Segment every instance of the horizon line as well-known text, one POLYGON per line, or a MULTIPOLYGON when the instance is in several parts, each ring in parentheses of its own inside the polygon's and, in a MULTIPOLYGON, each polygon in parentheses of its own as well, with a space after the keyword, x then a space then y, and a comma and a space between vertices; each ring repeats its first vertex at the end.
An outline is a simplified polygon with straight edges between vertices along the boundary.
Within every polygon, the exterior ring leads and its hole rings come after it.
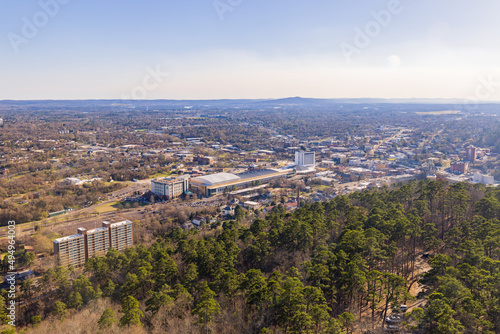
POLYGON ((429 97, 414 97, 394 98, 372 97, 338 97, 334 98, 314 97, 288 96, 289 97, 271 98, 220 98, 182 99, 174 98, 170 99, 166 98, 150 99, 133 99, 111 98, 85 98, 63 99, 65 98, 57 99, 52 98, 42 99, 1 99, 0 102, 23 102, 44 101, 48 102, 53 101, 72 101, 76 102, 81 101, 112 101, 135 102, 162 101, 220 101, 224 100, 229 101, 236 101, 240 100, 253 101, 269 101, 269 102, 289 99, 330 100, 384 100, 388 101, 395 100, 433 100, 452 101, 473 102, 476 104, 499 104, 500 100, 493 100, 489 101, 485 100, 481 101, 470 101, 465 98, 451 98, 429 97))

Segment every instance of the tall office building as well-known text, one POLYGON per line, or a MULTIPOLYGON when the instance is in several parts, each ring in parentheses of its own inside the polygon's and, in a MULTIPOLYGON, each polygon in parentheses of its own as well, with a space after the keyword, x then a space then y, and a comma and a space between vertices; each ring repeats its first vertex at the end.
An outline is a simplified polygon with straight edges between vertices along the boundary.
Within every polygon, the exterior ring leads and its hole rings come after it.
POLYGON ((476 149, 473 145, 466 147, 466 161, 475 162, 476 160, 476 149))
POLYGON ((298 152, 295 152, 295 164, 299 166, 314 167, 315 167, 315 152, 296 151, 298 152))
POLYGON ((127 220, 117 223, 103 222, 103 227, 90 230, 83 228, 78 228, 78 234, 72 235, 54 240, 54 252, 58 259, 59 265, 64 266, 72 265, 75 267, 82 267, 88 259, 94 256, 105 256, 110 247, 121 251, 133 245, 133 239, 132 222, 127 220))

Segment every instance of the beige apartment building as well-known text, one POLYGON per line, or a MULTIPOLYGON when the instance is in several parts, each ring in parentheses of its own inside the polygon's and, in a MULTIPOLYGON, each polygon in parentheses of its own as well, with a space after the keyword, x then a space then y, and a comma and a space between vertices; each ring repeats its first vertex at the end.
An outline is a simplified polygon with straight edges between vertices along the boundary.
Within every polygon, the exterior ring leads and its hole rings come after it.
POLYGON ((132 222, 127 220, 116 223, 104 222, 102 227, 90 230, 83 228, 78 228, 77 234, 57 239, 54 242, 54 253, 57 257, 59 265, 66 267, 72 265, 75 267, 82 267, 88 259, 94 256, 105 256, 110 247, 120 251, 133 246, 133 235, 132 222))

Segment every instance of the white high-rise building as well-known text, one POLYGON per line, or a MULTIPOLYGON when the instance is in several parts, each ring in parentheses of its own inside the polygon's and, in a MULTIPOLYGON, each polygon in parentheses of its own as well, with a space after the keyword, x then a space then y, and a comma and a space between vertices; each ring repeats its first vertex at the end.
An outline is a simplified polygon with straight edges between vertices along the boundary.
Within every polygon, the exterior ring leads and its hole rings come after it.
POLYGON ((298 152, 295 152, 295 164, 299 166, 314 167, 315 167, 315 152, 296 151, 298 152))

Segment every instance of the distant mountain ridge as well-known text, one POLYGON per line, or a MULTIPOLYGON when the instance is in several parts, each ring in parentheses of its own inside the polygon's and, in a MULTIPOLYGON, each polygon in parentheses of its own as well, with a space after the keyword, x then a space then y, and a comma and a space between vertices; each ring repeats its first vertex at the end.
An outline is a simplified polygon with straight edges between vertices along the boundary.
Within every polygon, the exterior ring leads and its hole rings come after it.
MULTIPOLYGON (((11 104, 54 103, 58 104, 77 103, 84 103, 100 105, 112 103, 113 104, 154 104, 185 105, 201 105, 206 104, 211 105, 244 104, 258 104, 295 105, 309 105, 314 104, 318 105, 333 104, 462 104, 467 101, 463 99, 420 98, 399 98, 395 99, 373 98, 315 98, 293 97, 275 99, 211 99, 189 100, 162 99, 148 100, 133 100, 111 99, 92 99, 70 100, 0 100, 0 104, 11 104)), ((499 104, 500 101, 484 101, 478 103, 485 104, 499 104)))
MULTIPOLYGON (((312 98, 292 97, 287 98, 266 100, 262 101, 264 103, 295 104, 312 104, 316 103, 325 104, 342 104, 346 103, 353 104, 455 104, 464 103, 466 99, 454 99, 432 98, 397 98, 393 99, 375 98, 312 98)), ((485 104, 498 104, 500 101, 486 101, 478 103, 485 104)))
MULTIPOLYGON (((325 103, 359 103, 363 104, 368 103, 408 103, 431 104, 445 104, 463 102, 465 99, 420 98, 396 98, 392 99, 378 98, 315 98, 295 96, 275 99, 212 99, 188 100, 165 99, 143 100, 108 99, 86 99, 66 100, 62 99, 58 100, 49 99, 45 100, 0 100, 0 103, 7 102, 11 103, 22 102, 77 102, 154 102, 187 104, 192 103, 217 103, 261 103, 294 104, 325 103)), ((495 104, 500 103, 500 101, 483 101, 482 103, 490 103, 495 104)))

